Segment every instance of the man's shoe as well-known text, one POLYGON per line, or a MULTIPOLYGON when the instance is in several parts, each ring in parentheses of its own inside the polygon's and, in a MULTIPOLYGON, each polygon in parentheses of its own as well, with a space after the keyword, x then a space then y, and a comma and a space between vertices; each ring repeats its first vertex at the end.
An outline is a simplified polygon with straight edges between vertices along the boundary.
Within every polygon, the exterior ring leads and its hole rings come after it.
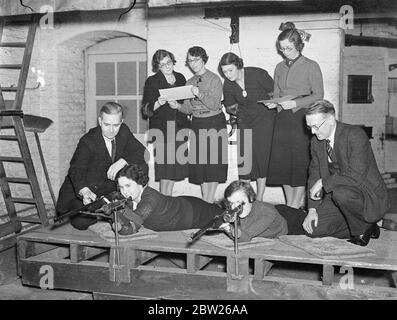
POLYGON ((371 236, 372 239, 378 239, 380 236, 380 230, 379 226, 375 223, 374 225, 373 223, 373 230, 371 236))
POLYGON ((380 234, 380 230, 377 224, 373 223, 364 233, 364 234, 356 236, 353 236, 347 241, 357 245, 363 246, 367 246, 371 238, 375 239, 379 238, 380 234))

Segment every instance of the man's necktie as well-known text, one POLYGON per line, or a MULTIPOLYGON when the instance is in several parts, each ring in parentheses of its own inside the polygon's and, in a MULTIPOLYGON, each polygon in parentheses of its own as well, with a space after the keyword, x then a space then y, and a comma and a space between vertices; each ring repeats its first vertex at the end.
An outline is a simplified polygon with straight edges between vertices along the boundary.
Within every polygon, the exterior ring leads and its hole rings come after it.
POLYGON ((332 156, 331 158, 332 150, 333 150, 330 144, 330 140, 326 139, 326 148, 327 154, 329 158, 332 162, 332 156))
POLYGON ((112 163, 114 163, 116 155, 116 142, 114 138, 111 142, 112 149, 111 154, 112 163))

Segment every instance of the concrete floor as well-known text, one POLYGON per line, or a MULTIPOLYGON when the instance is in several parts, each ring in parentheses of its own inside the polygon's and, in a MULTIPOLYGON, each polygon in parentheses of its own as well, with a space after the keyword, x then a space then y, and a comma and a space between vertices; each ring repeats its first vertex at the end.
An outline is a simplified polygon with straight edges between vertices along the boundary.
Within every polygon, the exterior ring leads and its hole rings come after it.
POLYGON ((14 247, 0 253, 0 300, 92 300, 92 294, 77 292, 53 290, 44 290, 37 288, 23 286, 20 279, 17 274, 16 248, 14 247))

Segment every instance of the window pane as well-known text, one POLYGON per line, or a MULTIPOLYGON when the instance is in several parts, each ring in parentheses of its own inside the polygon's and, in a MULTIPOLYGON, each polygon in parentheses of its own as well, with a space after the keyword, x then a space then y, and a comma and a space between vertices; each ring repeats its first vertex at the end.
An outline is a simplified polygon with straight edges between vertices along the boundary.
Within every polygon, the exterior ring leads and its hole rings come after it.
POLYGON ((145 62, 139 62, 139 94, 142 95, 143 95, 143 91, 144 85, 147 75, 147 63, 145 62))
POLYGON ((348 75, 348 103, 373 103, 372 94, 372 76, 360 75, 348 75))
POLYGON ((96 63, 96 95, 100 96, 101 95, 114 95, 115 93, 115 67, 113 62, 104 62, 102 63, 96 63))
POLYGON ((124 108, 124 124, 125 122, 133 133, 138 133, 139 118, 138 117, 137 103, 136 100, 120 100, 119 102, 124 108))
POLYGON ((136 62, 130 61, 124 62, 117 62, 118 80, 118 95, 136 95, 137 90, 136 75, 137 71, 136 62))

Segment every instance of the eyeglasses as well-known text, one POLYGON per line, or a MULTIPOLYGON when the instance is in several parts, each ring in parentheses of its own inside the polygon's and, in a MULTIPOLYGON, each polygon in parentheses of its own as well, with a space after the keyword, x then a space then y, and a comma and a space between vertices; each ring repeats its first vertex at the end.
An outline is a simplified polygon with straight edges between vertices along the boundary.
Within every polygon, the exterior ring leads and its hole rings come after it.
POLYGON ((159 64, 159 68, 170 67, 172 64, 173 66, 173 61, 171 60, 170 59, 167 63, 159 64))
POLYGON ((201 57, 196 57, 198 58, 191 59, 187 59, 187 62, 190 64, 192 64, 199 61, 200 59, 201 61, 201 57))
POLYGON ((309 130, 313 130, 318 131, 321 127, 328 119, 326 119, 319 125, 315 125, 311 126, 307 125, 307 127, 309 130))
POLYGON ((281 48, 280 46, 280 51, 282 52, 291 51, 295 49, 295 47, 293 46, 289 47, 281 48))

